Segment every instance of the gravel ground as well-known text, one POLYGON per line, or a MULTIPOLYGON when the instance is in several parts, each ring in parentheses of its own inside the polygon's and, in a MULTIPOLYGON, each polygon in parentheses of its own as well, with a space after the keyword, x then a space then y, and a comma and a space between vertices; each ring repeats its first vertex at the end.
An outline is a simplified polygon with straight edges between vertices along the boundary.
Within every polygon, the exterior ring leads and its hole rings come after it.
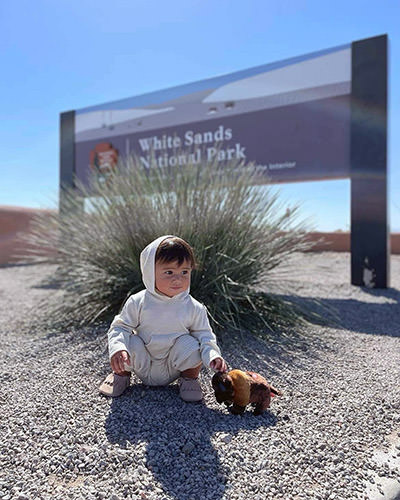
POLYGON ((327 252, 319 254, 301 254, 293 259, 294 276, 287 290, 299 296, 299 301, 319 300, 325 311, 337 310, 337 323, 332 326, 309 326, 287 341, 264 343, 249 338, 244 348, 234 339, 222 345, 223 353, 230 367, 259 371, 285 394, 273 399, 271 410, 256 418, 250 411, 242 416, 231 415, 215 401, 210 384, 211 372, 203 370, 201 376, 205 397, 202 403, 188 404, 180 401, 176 383, 164 388, 148 388, 133 376, 131 388, 121 397, 112 401, 98 394, 98 386, 109 370, 105 331, 107 326, 45 333, 37 305, 41 300, 62 301, 62 291, 40 286, 40 279, 56 269, 48 264, 0 268, 0 332, 2 343, 0 358, 2 391, 0 395, 0 499, 98 499, 115 500, 129 498, 142 500, 303 499, 394 499, 400 490, 400 356, 400 256, 392 256, 392 289, 372 290, 351 286, 349 282, 350 254, 327 252))

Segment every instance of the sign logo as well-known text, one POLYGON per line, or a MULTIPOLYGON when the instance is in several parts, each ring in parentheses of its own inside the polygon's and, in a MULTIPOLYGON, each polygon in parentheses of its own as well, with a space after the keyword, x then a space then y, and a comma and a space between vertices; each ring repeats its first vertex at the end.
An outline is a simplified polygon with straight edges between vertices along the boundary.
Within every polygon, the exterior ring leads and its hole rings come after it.
POLYGON ((98 143, 92 151, 90 151, 90 165, 91 169, 95 171, 101 181, 105 181, 111 174, 115 170, 117 163, 119 154, 117 149, 114 148, 111 143, 102 142, 104 143, 98 143))

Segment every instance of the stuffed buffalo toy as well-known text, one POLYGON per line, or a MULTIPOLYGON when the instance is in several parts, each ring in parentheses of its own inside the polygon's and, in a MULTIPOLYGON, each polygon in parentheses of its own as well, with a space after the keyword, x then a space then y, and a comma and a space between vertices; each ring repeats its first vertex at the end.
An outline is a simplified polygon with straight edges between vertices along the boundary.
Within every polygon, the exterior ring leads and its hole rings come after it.
POLYGON ((259 415, 270 406, 271 398, 276 395, 282 396, 281 392, 269 384, 265 378, 254 372, 235 369, 225 373, 219 372, 214 374, 212 381, 212 385, 218 403, 225 403, 231 413, 236 414, 242 414, 245 410, 248 404, 254 405, 254 415, 259 415))

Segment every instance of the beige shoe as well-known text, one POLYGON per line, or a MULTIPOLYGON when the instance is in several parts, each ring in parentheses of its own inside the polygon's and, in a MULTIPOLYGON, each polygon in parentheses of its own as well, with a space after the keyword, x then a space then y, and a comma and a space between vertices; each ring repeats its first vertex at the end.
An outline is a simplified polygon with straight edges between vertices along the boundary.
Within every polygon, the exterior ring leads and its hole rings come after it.
POLYGON ((198 379, 189 378, 185 377, 180 377, 178 382, 180 389, 180 396, 184 401, 189 402, 194 402, 201 401, 203 397, 202 390, 198 379))
POLYGON ((115 373, 110 373, 99 387, 99 392, 107 396, 116 397, 122 395, 122 394, 130 384, 130 376, 121 376, 115 373))

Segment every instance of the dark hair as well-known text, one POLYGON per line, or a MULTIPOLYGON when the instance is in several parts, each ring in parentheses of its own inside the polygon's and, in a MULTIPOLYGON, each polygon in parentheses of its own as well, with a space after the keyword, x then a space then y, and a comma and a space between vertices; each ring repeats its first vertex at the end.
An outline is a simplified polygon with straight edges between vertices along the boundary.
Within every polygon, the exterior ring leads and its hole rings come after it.
POLYGON ((177 261, 179 266, 186 260, 190 262, 192 268, 194 268, 196 264, 192 247, 185 241, 178 237, 169 237, 162 241, 160 245, 158 246, 155 257, 155 261, 166 262, 170 262, 177 261))

